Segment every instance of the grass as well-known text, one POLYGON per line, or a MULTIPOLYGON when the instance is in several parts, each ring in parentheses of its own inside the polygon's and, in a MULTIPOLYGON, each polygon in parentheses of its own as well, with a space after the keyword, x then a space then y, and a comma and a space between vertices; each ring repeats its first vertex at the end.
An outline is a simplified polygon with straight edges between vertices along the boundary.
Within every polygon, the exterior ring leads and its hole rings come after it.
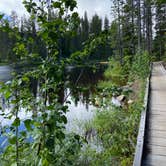
MULTIPOLYGON (((106 166, 110 165, 119 166, 128 166, 132 165, 133 161, 139 124, 141 112, 143 109, 143 101, 146 79, 145 79, 149 70, 148 67, 149 63, 147 59, 146 54, 142 54, 139 58, 135 60, 132 65, 129 72, 128 63, 126 69, 126 65, 122 66, 117 71, 117 67, 119 67, 119 63, 114 61, 110 62, 110 66, 108 68, 105 73, 105 81, 100 82, 98 86, 100 90, 100 98, 103 104, 102 103, 101 107, 95 112, 97 112, 94 118, 90 124, 90 128, 94 128, 97 133, 98 146, 100 147, 100 151, 90 146, 86 146, 82 152, 81 151, 80 165, 99 166, 101 165, 106 166), (133 100, 133 104, 127 104, 123 107, 119 108, 111 105, 111 99, 112 93, 122 94, 124 90, 120 90, 123 85, 128 85, 128 81, 130 81, 131 91, 130 93, 126 93, 127 100, 129 99, 133 100), (129 73, 127 79, 126 77, 126 73, 129 73), (141 70, 142 66, 144 66, 144 70, 141 70), (103 95, 105 99, 103 103, 103 102, 103 95)), ((87 125, 89 129, 89 124, 87 124, 87 125)))

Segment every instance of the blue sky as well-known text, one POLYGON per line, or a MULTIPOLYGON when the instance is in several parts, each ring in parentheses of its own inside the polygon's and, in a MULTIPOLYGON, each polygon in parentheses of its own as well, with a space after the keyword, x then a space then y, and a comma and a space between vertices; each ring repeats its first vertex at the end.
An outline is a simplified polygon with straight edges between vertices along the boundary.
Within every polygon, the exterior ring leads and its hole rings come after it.
MULTIPOLYGON (((106 14, 110 20, 111 17, 110 12, 111 4, 111 0, 77 0, 78 6, 78 11, 81 17, 82 16, 84 15, 84 11, 86 10, 88 14, 89 18, 96 13, 103 18, 104 18, 106 14)), ((17 11, 17 12, 19 16, 23 16, 25 13, 26 12, 23 5, 22 4, 22 0, 0 0, 0 12, 6 13, 6 14, 10 15, 11 11, 13 10, 17 11)))

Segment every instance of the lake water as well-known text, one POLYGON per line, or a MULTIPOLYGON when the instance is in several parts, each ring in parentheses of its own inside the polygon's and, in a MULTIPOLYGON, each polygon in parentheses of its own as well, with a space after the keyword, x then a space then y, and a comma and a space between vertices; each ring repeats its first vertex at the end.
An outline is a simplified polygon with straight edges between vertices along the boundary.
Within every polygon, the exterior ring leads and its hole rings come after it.
MULTIPOLYGON (((90 67, 86 67, 86 68, 79 67, 75 68, 71 67, 67 70, 68 80, 70 82, 69 87, 65 90, 63 90, 61 95, 63 99, 62 100, 67 97, 67 100, 71 102, 72 103, 68 105, 70 111, 66 113, 67 118, 68 122, 66 126, 67 131, 74 131, 78 133, 82 133, 82 127, 81 129, 80 123, 91 120, 93 117, 95 113, 95 108, 94 106, 90 104, 90 100, 93 94, 95 94, 96 89, 96 85, 99 80, 103 79, 103 71, 105 70, 106 66, 98 66, 95 70, 90 67), (83 91, 81 90, 79 89, 83 89, 83 91)), ((11 72, 13 70, 12 67, 8 66, 0 66, 0 81, 5 82, 12 79, 11 72)), ((3 116, 0 116, 0 122, 1 126, 10 125, 14 119, 11 119, 11 120, 3 118, 3 116)), ((32 117, 30 113, 26 113, 23 109, 19 114, 18 116, 22 119, 24 119, 28 117, 32 117)), ((1 136, 0 138, 0 148, 5 147, 3 146, 6 146, 1 144, 7 138, 1 136)), ((37 92, 37 83, 33 83, 32 86, 32 91, 37 92)), ((25 129, 24 125, 20 126, 20 130, 24 130, 25 129)), ((10 111, 10 108, 6 108, 5 111, 6 113, 10 111)))

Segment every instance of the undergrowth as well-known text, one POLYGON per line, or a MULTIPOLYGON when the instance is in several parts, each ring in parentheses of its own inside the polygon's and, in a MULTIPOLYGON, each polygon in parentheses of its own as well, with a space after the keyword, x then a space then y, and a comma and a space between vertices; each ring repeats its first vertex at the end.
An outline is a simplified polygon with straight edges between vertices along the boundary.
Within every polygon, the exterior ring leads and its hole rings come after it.
POLYGON ((146 52, 135 56, 135 57, 131 63, 129 63, 129 57, 126 58, 122 66, 117 60, 111 59, 108 69, 105 72, 105 80, 99 83, 98 87, 99 87, 100 92, 102 91, 100 98, 102 104, 98 110, 91 124, 90 128, 93 128, 96 132, 97 142, 100 148, 93 148, 92 146, 88 145, 82 150, 80 160, 80 165, 101 166, 99 165, 106 166, 110 165, 119 166, 128 166, 132 165, 135 150, 139 124, 141 111, 143 110, 143 102, 146 80, 149 73, 149 57, 146 52), (131 90, 129 93, 125 93, 126 100, 133 100, 130 104, 126 103, 121 107, 116 107, 111 104, 111 97, 113 93, 117 95, 124 94, 124 86, 131 90), (105 99, 103 104, 103 98, 105 99))

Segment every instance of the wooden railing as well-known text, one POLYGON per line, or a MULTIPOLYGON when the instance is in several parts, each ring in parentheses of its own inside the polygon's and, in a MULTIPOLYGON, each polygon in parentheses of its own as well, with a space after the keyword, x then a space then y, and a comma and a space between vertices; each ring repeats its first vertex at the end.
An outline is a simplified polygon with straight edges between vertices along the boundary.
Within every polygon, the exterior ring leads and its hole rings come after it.
POLYGON ((150 102, 148 102, 150 90, 150 83, 151 73, 152 65, 150 65, 150 73, 147 79, 145 92, 144 101, 144 107, 143 107, 144 109, 141 114, 141 116, 139 128, 137 139, 137 142, 135 154, 133 165, 134 166, 141 166, 143 153, 144 141, 145 135, 146 121, 147 117, 148 103, 150 102))

